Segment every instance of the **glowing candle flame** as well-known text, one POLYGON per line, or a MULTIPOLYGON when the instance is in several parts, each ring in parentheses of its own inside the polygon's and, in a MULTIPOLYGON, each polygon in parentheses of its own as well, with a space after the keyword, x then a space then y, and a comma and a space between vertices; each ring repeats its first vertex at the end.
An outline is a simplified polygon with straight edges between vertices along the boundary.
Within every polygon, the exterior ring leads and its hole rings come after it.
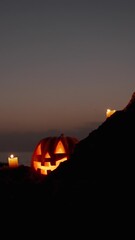
POLYGON ((111 116, 112 114, 116 112, 116 110, 107 109, 106 112, 106 116, 107 118, 111 116))
POLYGON ((18 167, 18 157, 14 157, 14 156, 12 153, 9 158, 8 156, 8 159, 9 167, 18 167))

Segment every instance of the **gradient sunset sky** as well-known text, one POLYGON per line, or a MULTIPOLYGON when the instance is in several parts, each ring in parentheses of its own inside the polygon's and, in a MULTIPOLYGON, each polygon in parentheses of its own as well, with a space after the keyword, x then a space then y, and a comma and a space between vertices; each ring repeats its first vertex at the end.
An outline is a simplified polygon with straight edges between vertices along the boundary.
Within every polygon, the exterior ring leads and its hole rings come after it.
POLYGON ((50 135, 58 135, 62 133, 81 139, 85 137, 105 120, 107 108, 119 110, 123 109, 130 99, 132 94, 135 90, 135 0, 34 0, 1 0, 0 3, 0 109, 0 151, 11 150, 9 149, 27 150, 32 149, 40 139, 50 135))

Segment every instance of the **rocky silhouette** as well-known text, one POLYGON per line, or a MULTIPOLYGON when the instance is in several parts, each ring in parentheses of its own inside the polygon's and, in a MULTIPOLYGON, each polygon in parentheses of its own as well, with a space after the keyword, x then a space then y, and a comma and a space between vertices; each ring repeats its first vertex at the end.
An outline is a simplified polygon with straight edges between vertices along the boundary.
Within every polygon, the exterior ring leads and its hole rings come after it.
POLYGON ((21 166, 15 169, 10 169, 6 166, 1 165, 0 176, 1 204, 13 204, 18 202, 27 205, 29 209, 33 210, 39 213, 45 205, 44 214, 52 214, 53 211, 58 214, 62 212, 64 216, 72 216, 73 220, 78 214, 83 214, 83 220, 87 215, 91 217, 92 222, 99 221, 103 222, 103 215, 107 220, 115 218, 116 222, 121 215, 121 219, 125 219, 126 214, 133 211, 134 201, 134 170, 135 148, 134 137, 135 139, 135 92, 134 92, 128 104, 122 110, 118 110, 104 121, 98 128, 91 132, 89 134, 86 138, 77 143, 74 152, 69 160, 61 163, 59 167, 46 176, 41 176, 40 174, 36 173, 29 167, 21 166))

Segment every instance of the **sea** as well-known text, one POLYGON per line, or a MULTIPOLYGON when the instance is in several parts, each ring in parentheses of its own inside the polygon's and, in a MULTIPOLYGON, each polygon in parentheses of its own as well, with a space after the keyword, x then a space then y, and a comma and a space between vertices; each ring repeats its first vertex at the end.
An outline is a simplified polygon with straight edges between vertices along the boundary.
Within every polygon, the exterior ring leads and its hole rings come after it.
POLYGON ((31 160, 33 152, 0 152, 0 163, 4 163, 8 164, 8 156, 9 158, 12 153, 14 156, 14 157, 18 157, 18 161, 19 165, 30 166, 31 166, 31 160))

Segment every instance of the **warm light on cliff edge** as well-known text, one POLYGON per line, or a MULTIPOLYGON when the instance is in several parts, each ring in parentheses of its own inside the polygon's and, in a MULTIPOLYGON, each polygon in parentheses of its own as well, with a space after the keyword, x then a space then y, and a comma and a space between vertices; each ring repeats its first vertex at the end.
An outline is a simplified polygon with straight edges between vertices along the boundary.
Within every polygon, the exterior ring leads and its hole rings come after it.
POLYGON ((109 117, 117 111, 115 110, 107 109, 106 112, 106 117, 108 118, 109 117))

